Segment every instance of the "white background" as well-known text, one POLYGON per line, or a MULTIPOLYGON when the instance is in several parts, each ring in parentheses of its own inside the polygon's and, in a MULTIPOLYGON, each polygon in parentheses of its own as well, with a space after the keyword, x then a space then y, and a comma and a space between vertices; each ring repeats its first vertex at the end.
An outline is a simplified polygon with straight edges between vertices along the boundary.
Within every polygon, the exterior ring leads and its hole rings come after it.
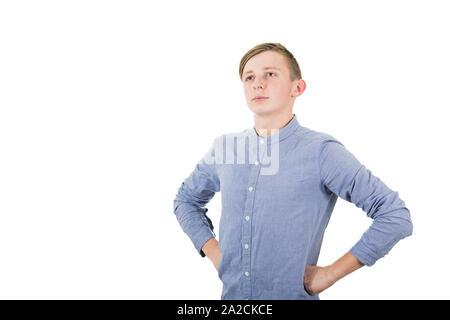
MULTIPOLYGON (((264 42, 281 42, 296 56, 308 88, 293 107, 301 125, 336 136, 362 163, 399 195, 411 212, 414 228, 413 235, 403 240, 373 266, 360 268, 320 294, 320 299, 448 299, 449 227, 449 95, 450 55, 448 33, 450 26, 446 1, 228 1, 166 1, 162 2, 132 1, 4 1, 0 3, 0 299, 220 299, 222 285, 209 258, 201 258, 173 214, 173 201, 177 190, 218 135, 253 127, 253 115, 247 107, 238 73, 239 60, 252 46, 264 42)), ((339 198, 325 234, 318 265, 329 265, 348 251, 372 222, 361 209, 339 198)), ((207 204, 218 236, 220 212, 220 192, 207 204)))

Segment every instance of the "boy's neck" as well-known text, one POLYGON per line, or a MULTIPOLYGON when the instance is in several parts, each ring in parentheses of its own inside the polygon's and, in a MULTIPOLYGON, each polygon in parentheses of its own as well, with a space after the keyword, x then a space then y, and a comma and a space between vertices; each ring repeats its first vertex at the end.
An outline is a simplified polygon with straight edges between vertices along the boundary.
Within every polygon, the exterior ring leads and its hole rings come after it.
POLYGON ((283 128, 293 119, 294 115, 291 110, 288 112, 275 115, 262 116, 260 115, 254 114, 254 119, 255 123, 254 127, 256 131, 257 135, 264 138, 270 136, 272 132, 270 130, 275 129, 281 130, 283 128))

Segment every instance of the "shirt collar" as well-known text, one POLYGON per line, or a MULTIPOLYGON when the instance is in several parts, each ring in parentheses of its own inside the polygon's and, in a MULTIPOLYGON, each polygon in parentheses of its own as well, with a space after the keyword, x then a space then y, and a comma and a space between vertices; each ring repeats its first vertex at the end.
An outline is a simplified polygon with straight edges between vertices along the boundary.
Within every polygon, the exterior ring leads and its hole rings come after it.
POLYGON ((273 143, 279 142, 287 138, 288 137, 297 130, 297 128, 301 127, 301 126, 296 115, 297 114, 294 114, 292 119, 281 129, 267 137, 260 137, 257 133, 254 126, 253 127, 250 131, 250 135, 254 138, 258 139, 259 140, 263 140, 265 143, 270 144, 273 139, 273 143), (276 139, 276 138, 278 134, 278 139, 276 139))

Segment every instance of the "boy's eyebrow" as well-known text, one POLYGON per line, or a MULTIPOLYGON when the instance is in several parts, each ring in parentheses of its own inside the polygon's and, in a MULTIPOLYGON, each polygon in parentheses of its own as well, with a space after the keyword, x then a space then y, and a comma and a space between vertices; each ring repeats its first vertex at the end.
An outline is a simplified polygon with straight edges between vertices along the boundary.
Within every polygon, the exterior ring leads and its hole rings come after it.
MULTIPOLYGON (((281 71, 279 68, 275 67, 266 67, 262 68, 265 70, 270 69, 275 69, 279 71, 281 71)), ((250 70, 246 71, 243 75, 245 75, 245 74, 253 72, 252 70, 250 70)))

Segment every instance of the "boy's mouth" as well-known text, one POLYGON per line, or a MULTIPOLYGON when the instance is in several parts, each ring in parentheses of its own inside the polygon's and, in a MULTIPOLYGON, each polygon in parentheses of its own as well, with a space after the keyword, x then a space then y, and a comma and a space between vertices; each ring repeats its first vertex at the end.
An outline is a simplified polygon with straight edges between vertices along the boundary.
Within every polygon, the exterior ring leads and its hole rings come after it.
POLYGON ((252 99, 254 101, 258 101, 268 99, 268 97, 261 96, 257 96, 252 99))

